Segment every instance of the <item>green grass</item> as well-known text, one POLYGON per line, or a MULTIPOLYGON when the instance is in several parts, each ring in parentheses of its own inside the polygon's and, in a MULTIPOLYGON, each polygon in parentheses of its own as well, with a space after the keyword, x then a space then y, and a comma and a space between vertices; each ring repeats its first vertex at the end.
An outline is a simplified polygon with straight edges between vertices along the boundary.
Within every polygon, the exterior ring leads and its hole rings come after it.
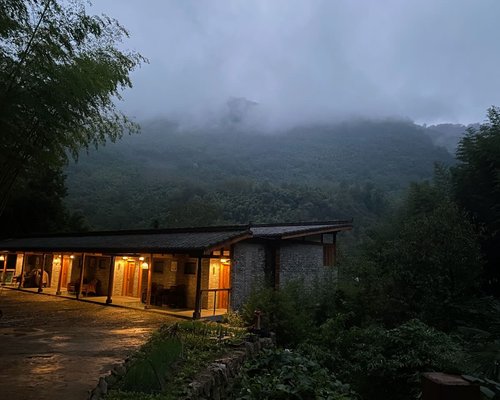
POLYGON ((188 385, 198 373, 202 371, 211 362, 227 353, 231 345, 242 341, 246 331, 239 328, 231 328, 220 324, 195 321, 170 325, 166 325, 159 329, 151 338, 134 356, 125 376, 112 388, 107 398, 113 400, 160 400, 173 399, 186 396, 188 385))

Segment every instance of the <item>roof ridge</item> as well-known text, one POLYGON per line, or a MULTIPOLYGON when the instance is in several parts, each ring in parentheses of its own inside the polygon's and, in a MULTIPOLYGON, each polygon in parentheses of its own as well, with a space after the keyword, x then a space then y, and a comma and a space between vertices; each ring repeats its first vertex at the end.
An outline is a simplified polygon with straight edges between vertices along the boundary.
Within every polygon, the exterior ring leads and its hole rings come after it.
POLYGON ((36 233, 25 235, 16 236, 11 238, 21 239, 28 238, 39 238, 62 237, 74 237, 97 236, 113 235, 117 236, 134 235, 166 234, 171 233, 186 233, 209 232, 234 231, 249 231, 249 225, 228 225, 226 226, 187 227, 166 228, 156 229, 143 229, 121 230, 86 231, 78 232, 64 232, 42 233, 36 233))
POLYGON ((353 218, 345 220, 337 220, 317 221, 313 221, 291 222, 277 223, 255 224, 250 224, 250 227, 268 227, 291 226, 319 226, 323 225, 344 224, 353 224, 353 218))
POLYGON ((307 221, 259 224, 247 223, 249 224, 221 225, 194 227, 178 227, 172 228, 150 229, 114 230, 75 232, 35 233, 11 237, 0 238, 3 240, 8 239, 42 238, 61 237, 80 237, 111 236, 142 235, 179 233, 198 233, 232 231, 249 231, 253 228, 267 227, 302 226, 312 226, 336 225, 353 224, 353 219, 348 220, 307 221))

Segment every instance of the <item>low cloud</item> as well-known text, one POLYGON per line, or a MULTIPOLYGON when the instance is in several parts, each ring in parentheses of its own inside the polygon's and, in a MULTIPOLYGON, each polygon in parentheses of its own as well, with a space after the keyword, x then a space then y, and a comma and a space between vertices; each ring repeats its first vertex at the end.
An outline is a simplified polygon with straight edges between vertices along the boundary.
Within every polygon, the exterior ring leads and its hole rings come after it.
POLYGON ((383 0, 304 0, 200 1, 188 0, 176 1, 96 0, 91 12, 104 13, 118 19, 132 34, 125 46, 140 52, 151 61, 133 74, 134 88, 126 93, 121 108, 139 118, 160 116, 196 121, 212 118, 227 109, 227 101, 232 98, 244 98, 258 104, 258 119, 271 126, 281 126, 335 120, 356 116, 373 117, 401 117, 429 123, 448 121, 465 123, 483 120, 487 106, 500 103, 500 54, 498 40, 500 36, 500 2, 493 0, 476 2, 461 0, 383 0))

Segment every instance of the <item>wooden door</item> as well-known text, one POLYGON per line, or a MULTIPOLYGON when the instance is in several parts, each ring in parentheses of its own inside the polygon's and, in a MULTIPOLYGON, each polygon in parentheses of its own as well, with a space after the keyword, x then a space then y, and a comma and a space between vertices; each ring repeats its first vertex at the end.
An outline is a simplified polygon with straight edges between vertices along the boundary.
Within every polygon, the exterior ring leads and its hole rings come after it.
POLYGON ((134 289, 134 285, 136 266, 135 262, 127 262, 126 266, 124 284, 124 289, 123 291, 125 296, 135 297, 134 289))
MULTIPOLYGON (((219 281, 219 289, 225 289, 230 288, 230 265, 220 262, 219 281)), ((228 298, 229 296, 227 291, 219 291, 217 294, 217 308, 228 309, 228 298)))

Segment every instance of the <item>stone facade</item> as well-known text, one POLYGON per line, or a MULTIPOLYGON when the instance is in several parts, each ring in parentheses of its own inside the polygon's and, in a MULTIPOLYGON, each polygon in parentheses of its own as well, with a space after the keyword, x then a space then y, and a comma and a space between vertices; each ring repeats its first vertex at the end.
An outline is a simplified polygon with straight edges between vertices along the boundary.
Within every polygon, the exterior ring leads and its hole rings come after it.
POLYGON ((233 254, 231 274, 231 284, 232 290, 231 299, 232 308, 236 309, 240 308, 251 293, 253 289, 266 286, 266 246, 263 244, 242 242, 234 245, 233 250, 233 254))
POLYGON ((245 242, 234 244, 233 255, 233 263, 231 272, 232 288, 232 309, 239 309, 245 302, 248 297, 255 288, 272 287, 276 285, 281 287, 293 281, 299 281, 312 288, 316 283, 337 278, 337 267, 323 266, 323 246, 316 243, 306 243, 281 241, 280 243, 253 243, 245 242), (279 279, 274 275, 277 268, 279 271, 279 279), (279 263, 278 269, 275 263, 279 263))
POLYGON ((300 243, 292 242, 290 243, 282 242, 280 249, 280 285, 282 286, 292 281, 300 280, 305 286, 313 287, 315 283, 330 279, 337 277, 337 267, 323 266, 323 246, 316 244, 300 243))

